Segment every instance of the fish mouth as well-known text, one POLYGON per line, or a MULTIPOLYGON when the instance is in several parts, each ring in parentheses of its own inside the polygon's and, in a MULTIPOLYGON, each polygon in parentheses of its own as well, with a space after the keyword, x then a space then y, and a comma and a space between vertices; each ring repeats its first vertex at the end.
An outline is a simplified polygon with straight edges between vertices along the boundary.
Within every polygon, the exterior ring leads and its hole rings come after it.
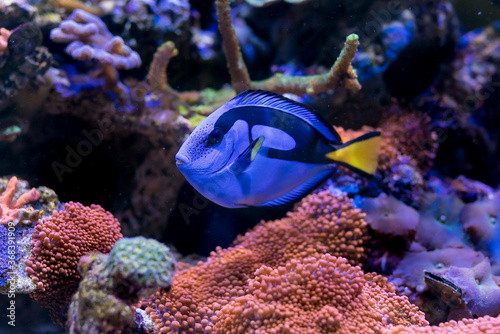
POLYGON ((188 159, 180 155, 176 155, 175 159, 177 167, 178 166, 179 166, 187 164, 188 160, 188 159))

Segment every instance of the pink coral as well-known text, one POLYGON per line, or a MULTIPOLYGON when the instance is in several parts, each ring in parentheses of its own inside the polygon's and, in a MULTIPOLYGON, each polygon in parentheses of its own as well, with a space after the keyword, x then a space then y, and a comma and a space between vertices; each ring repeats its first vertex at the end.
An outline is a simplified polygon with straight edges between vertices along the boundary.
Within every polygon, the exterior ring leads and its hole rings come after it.
POLYGON ((383 332, 385 334, 495 334, 500 333, 500 316, 493 318, 489 316, 486 316, 478 319, 464 319, 460 321, 451 321, 443 323, 438 326, 433 326, 421 327, 417 325, 413 325, 408 327, 400 325, 383 332))
POLYGON ((75 59, 82 60, 94 60, 102 64, 108 64, 119 69, 132 69, 141 65, 141 60, 138 54, 130 49, 124 42, 121 37, 113 37, 102 20, 96 16, 77 8, 70 16, 68 20, 62 21, 59 27, 52 30, 50 35, 51 39, 57 42, 70 43, 66 48, 66 52, 72 55, 75 59))
MULTIPOLYGON (((249 280, 262 281, 263 278, 256 278, 259 274, 267 275, 272 272, 282 275, 280 268, 313 261, 305 258, 320 259, 326 263, 332 262, 356 276, 364 276, 360 269, 352 266, 360 262, 365 257, 365 246, 367 229, 363 213, 353 207, 353 202, 345 194, 335 198, 329 191, 322 191, 305 197, 300 204, 284 218, 274 221, 262 222, 244 235, 237 238, 233 246, 227 249, 219 248, 209 256, 206 262, 199 262, 197 266, 179 272, 174 278, 174 283, 169 291, 160 290, 150 299, 142 300, 141 305, 150 316, 160 333, 195 333, 212 332, 218 323, 220 310, 253 291, 249 280), (327 260, 321 259, 324 254, 332 255, 327 260)), ((388 312, 392 315, 384 319, 385 310, 379 309, 380 317, 370 318, 372 313, 358 313, 341 302, 337 305, 343 305, 342 316, 350 319, 346 326, 363 323, 359 315, 368 317, 367 323, 382 322, 386 319, 388 323, 402 323, 392 317, 411 318, 415 308, 411 308, 408 303, 393 296, 394 305, 408 305, 395 312, 388 312)), ((365 276, 366 282, 373 285, 372 295, 367 296, 366 304, 377 309, 376 301, 381 294, 393 294, 394 287, 385 283, 381 283, 382 277, 365 276)), ((349 279, 340 287, 330 282, 331 293, 338 293, 337 298, 341 299, 353 289, 349 298, 355 298, 363 285, 349 279)), ((327 329, 336 326, 336 321, 329 316, 337 311, 326 306, 316 309, 318 326, 327 329)), ((303 294, 300 289, 294 292, 290 291, 290 303, 298 303, 293 307, 298 307, 303 294)), ((254 312, 269 314, 268 306, 257 300, 261 307, 254 312)), ((319 289, 325 282, 319 279, 310 286, 319 289)), ((321 295, 318 291, 318 296, 310 296, 315 300, 321 300, 321 295)), ((291 317, 296 321, 300 321, 294 313, 291 317)), ((277 318, 275 325, 280 326, 277 318)), ((253 289, 258 286, 253 282, 253 289)))
POLYGON ((13 176, 10 180, 5 191, 0 196, 0 223, 6 225, 10 222, 18 219, 21 211, 22 206, 26 205, 27 203, 35 201, 40 198, 40 193, 34 188, 28 192, 23 194, 19 197, 17 201, 13 201, 15 192, 16 192, 18 182, 17 177, 13 176))
POLYGON ((302 260, 294 259, 277 268, 261 267, 255 273, 255 278, 250 280, 245 295, 238 297, 232 302, 223 307, 217 315, 219 321, 214 327, 214 333, 226 333, 230 334, 247 333, 305 333, 309 334, 324 333, 358 333, 379 332, 384 328, 399 324, 408 325, 412 324, 427 325, 423 313, 419 312, 417 307, 410 304, 406 298, 395 295, 394 288, 383 277, 372 274, 364 274, 361 268, 349 265, 346 259, 325 254, 319 258, 309 257, 302 260))
POLYGON ((64 326, 65 313, 64 308, 68 306, 72 295, 77 289, 81 277, 78 271, 78 262, 81 256, 94 251, 109 253, 116 241, 122 237, 118 220, 111 214, 98 205, 87 207, 79 203, 68 202, 62 211, 55 211, 52 216, 39 222, 32 236, 32 244, 33 248, 29 259, 25 261, 27 271, 37 288, 30 296, 49 309, 53 320, 64 326))
POLYGON ((6 55, 9 53, 8 50, 8 40, 12 32, 2 27, 1 29, 0 27, 0 54, 6 55))

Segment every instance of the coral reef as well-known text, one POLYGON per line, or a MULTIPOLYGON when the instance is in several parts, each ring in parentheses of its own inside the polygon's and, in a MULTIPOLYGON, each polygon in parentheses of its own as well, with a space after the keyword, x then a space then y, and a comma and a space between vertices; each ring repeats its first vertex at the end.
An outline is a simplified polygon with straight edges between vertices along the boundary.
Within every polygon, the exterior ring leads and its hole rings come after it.
MULTIPOLYGON (((55 322, 71 333, 355 333, 500 333, 500 231, 498 224, 500 201, 500 113, 499 67, 500 33, 498 1, 419 0, 405 1, 364 0, 360 1, 254 0, 46 0, 42 1, 0 0, 0 174, 9 176, 0 179, 0 291, 3 305, 16 301, 16 318, 31 320, 13 331, 40 334, 56 331, 42 313, 25 306, 28 294, 45 308, 55 322), (373 178, 361 177, 339 166, 320 187, 295 206, 227 210, 207 201, 185 183, 175 164, 176 151, 198 123, 237 93, 249 88, 271 90, 312 107, 336 129, 344 142, 374 130, 382 132, 378 169, 373 178), (181 251, 177 265, 163 242, 181 251), (12 175, 53 188, 33 187, 12 175)), ((6 324, 0 324, 0 333, 14 333, 6 324)))
POLYGON ((158 287, 169 288, 175 271, 175 261, 168 247, 154 240, 141 237, 125 238, 116 242, 109 255, 94 252, 84 256, 79 260, 78 270, 82 278, 77 292, 73 295, 68 312, 68 327, 71 334, 83 333, 94 334, 117 332, 133 326, 134 322, 134 303, 138 301, 140 297, 144 297, 150 294, 158 287))
POLYGON ((493 318, 493 317, 486 316, 478 319, 463 319, 459 321, 452 321, 435 326, 422 327, 414 326, 397 326, 385 332, 384 334, 453 334, 457 333, 464 334, 492 334, 497 332, 500 328, 500 317, 493 318))
POLYGON ((11 225, 15 226, 19 223, 23 223, 27 219, 28 223, 39 218, 37 213, 32 208, 22 209, 27 203, 36 201, 40 198, 40 194, 34 187, 28 192, 23 194, 15 201, 13 200, 17 187, 18 179, 15 176, 10 179, 4 192, 0 196, 0 223, 4 225, 11 225))
MULTIPOLYGON (((41 46, 42 40, 42 35, 39 27, 34 23, 30 23, 29 18, 34 15, 14 4, 7 6, 0 6, 0 20, 2 29, 0 40, 0 77, 1 81, 0 92, 0 110, 5 114, 10 114, 9 112, 5 112, 6 108, 16 101, 22 101, 23 94, 28 94, 35 101, 34 97, 38 94, 42 95, 46 94, 46 90, 41 87, 46 81, 43 77, 50 67, 52 63, 52 56, 46 47, 41 46)), ((25 115, 28 114, 38 107, 36 103, 32 103, 35 105, 20 113, 25 115)))
POLYGON ((72 295, 76 292, 81 277, 77 269, 80 257, 92 251, 98 251, 104 253, 109 253, 115 242, 122 237, 120 230, 119 222, 108 212, 98 205, 86 207, 79 203, 68 202, 61 211, 54 211, 50 217, 44 219, 37 224, 31 239, 32 248, 30 258, 25 261, 28 274, 38 288, 29 295, 50 310, 52 319, 62 325, 64 324, 68 305, 72 295))
POLYGON ((286 77, 278 74, 264 81, 251 81, 241 53, 239 44, 233 27, 230 9, 230 4, 229 0, 216 0, 216 4, 219 28, 223 39, 223 45, 227 60, 228 68, 231 75, 233 88, 238 93, 248 89, 262 89, 275 92, 279 94, 289 93, 298 95, 307 94, 317 94, 342 87, 349 89, 358 90, 361 88, 357 80, 357 76, 351 65, 359 44, 359 37, 355 34, 349 35, 346 40, 345 45, 336 61, 328 73, 324 75, 309 76, 301 77, 286 77))
POLYGON ((492 261, 492 265, 495 269, 494 270, 495 275, 500 275, 500 248, 499 244, 500 236, 500 229, 498 226, 497 221, 500 216, 500 192, 497 192, 482 200, 467 204, 460 213, 460 222, 476 249, 485 253, 492 261))
POLYGON ((245 295, 238 297, 232 302, 223 307, 217 314, 218 321, 213 328, 215 333, 228 333, 232 334, 261 331, 269 333, 289 332, 294 333, 326 333, 381 332, 384 327, 401 324, 407 326, 411 324, 420 325, 427 325, 422 313, 405 298, 396 295, 393 286, 380 276, 371 274, 363 274, 361 268, 349 265, 346 259, 333 257, 328 253, 319 258, 307 257, 302 260, 292 259, 284 265, 274 269, 266 266, 260 267, 255 273, 255 278, 249 280, 245 295), (300 295, 300 301, 294 296, 296 294, 300 295))
MULTIPOLYGON (((342 256, 344 259, 328 258, 346 269, 350 268, 362 276, 362 272, 349 264, 356 265, 364 256, 365 250, 363 246, 366 241, 366 224, 363 219, 364 216, 344 194, 338 197, 325 190, 308 196, 285 218, 274 221, 262 222, 253 229, 235 240, 233 247, 226 249, 219 248, 209 256, 206 262, 199 262, 197 266, 179 272, 174 278, 174 282, 170 291, 159 290, 152 298, 143 300, 140 305, 151 317, 160 332, 169 332, 193 330, 199 332, 210 331, 218 326, 219 314, 227 306, 226 313, 235 302, 252 291, 250 283, 258 275, 260 269, 265 273, 274 270, 282 276, 284 267, 288 265, 304 267, 307 261, 316 262, 323 255, 342 256)), ((392 294, 392 286, 381 284, 380 289, 392 294)), ((265 311, 265 305, 263 311, 272 316, 271 310, 265 311)), ((369 278, 374 280, 379 282, 379 278, 369 278)), ((329 309, 324 309, 329 314, 329 309)))
POLYGON ((100 76, 105 79, 105 88, 116 91, 118 88, 118 76, 117 69, 132 69, 141 65, 141 60, 138 54, 130 49, 119 36, 112 36, 104 23, 97 17, 81 9, 77 9, 70 15, 69 20, 62 21, 59 27, 52 30, 50 36, 55 42, 66 43, 70 43, 65 49, 67 53, 77 60, 95 60, 100 66, 97 70, 100 76))
POLYGON ((2 245, 0 255, 0 293, 4 294, 27 293, 32 292, 36 287, 27 274, 24 261, 29 258, 31 249, 31 236, 34 231, 33 225, 37 223, 38 219, 48 215, 59 203, 57 196, 52 190, 45 187, 40 187, 37 189, 28 187, 28 182, 22 180, 18 180, 15 176, 8 179, 4 178, 0 178, 0 191, 4 190, 0 197, 0 206, 3 211, 2 219, 6 221, 6 224, 0 224, 0 244, 2 245), (17 198, 17 202, 12 200, 17 198))

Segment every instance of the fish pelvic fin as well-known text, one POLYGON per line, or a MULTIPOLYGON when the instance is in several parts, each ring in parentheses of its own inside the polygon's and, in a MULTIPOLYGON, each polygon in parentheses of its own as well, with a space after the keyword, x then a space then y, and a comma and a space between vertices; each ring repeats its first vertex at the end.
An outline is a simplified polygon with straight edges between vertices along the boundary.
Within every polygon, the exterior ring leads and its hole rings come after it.
POLYGON ((337 146, 335 150, 326 154, 326 157, 337 163, 338 163, 362 175, 371 176, 375 174, 378 162, 378 156, 380 148, 380 132, 374 131, 365 134, 357 138, 345 143, 341 146, 337 146))

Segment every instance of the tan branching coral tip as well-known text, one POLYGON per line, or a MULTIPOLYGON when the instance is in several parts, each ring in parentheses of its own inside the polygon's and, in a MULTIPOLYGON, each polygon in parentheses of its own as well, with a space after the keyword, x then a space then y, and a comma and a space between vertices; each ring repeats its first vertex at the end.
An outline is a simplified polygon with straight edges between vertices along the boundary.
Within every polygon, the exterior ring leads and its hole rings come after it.
POLYGON ((252 87, 248 71, 243 59, 238 41, 233 26, 230 10, 230 0, 216 0, 216 6, 219 30, 222 36, 223 46, 227 61, 227 65, 231 76, 233 89, 238 93, 243 91, 252 87))
POLYGON ((358 83, 356 72, 352 67, 351 63, 357 51, 359 44, 359 38, 357 34, 352 34, 347 37, 344 47, 334 64, 328 73, 319 75, 290 77, 280 74, 276 74, 270 78, 260 81, 251 81, 241 53, 240 47, 233 27, 230 10, 230 4, 229 0, 216 0, 216 4, 219 30, 222 36, 224 49, 226 56, 228 68, 231 76, 233 89, 238 93, 250 88, 255 89, 262 89, 275 92, 279 94, 291 93, 296 95, 311 94, 317 94, 342 87, 353 90, 360 90, 362 86, 358 83))
POLYGON ((167 81, 167 74, 166 72, 170 59, 178 54, 178 50, 175 48, 175 44, 171 41, 167 41, 158 48, 154 55, 147 77, 147 81, 150 86, 151 90, 156 91, 168 91, 172 90, 167 81))

